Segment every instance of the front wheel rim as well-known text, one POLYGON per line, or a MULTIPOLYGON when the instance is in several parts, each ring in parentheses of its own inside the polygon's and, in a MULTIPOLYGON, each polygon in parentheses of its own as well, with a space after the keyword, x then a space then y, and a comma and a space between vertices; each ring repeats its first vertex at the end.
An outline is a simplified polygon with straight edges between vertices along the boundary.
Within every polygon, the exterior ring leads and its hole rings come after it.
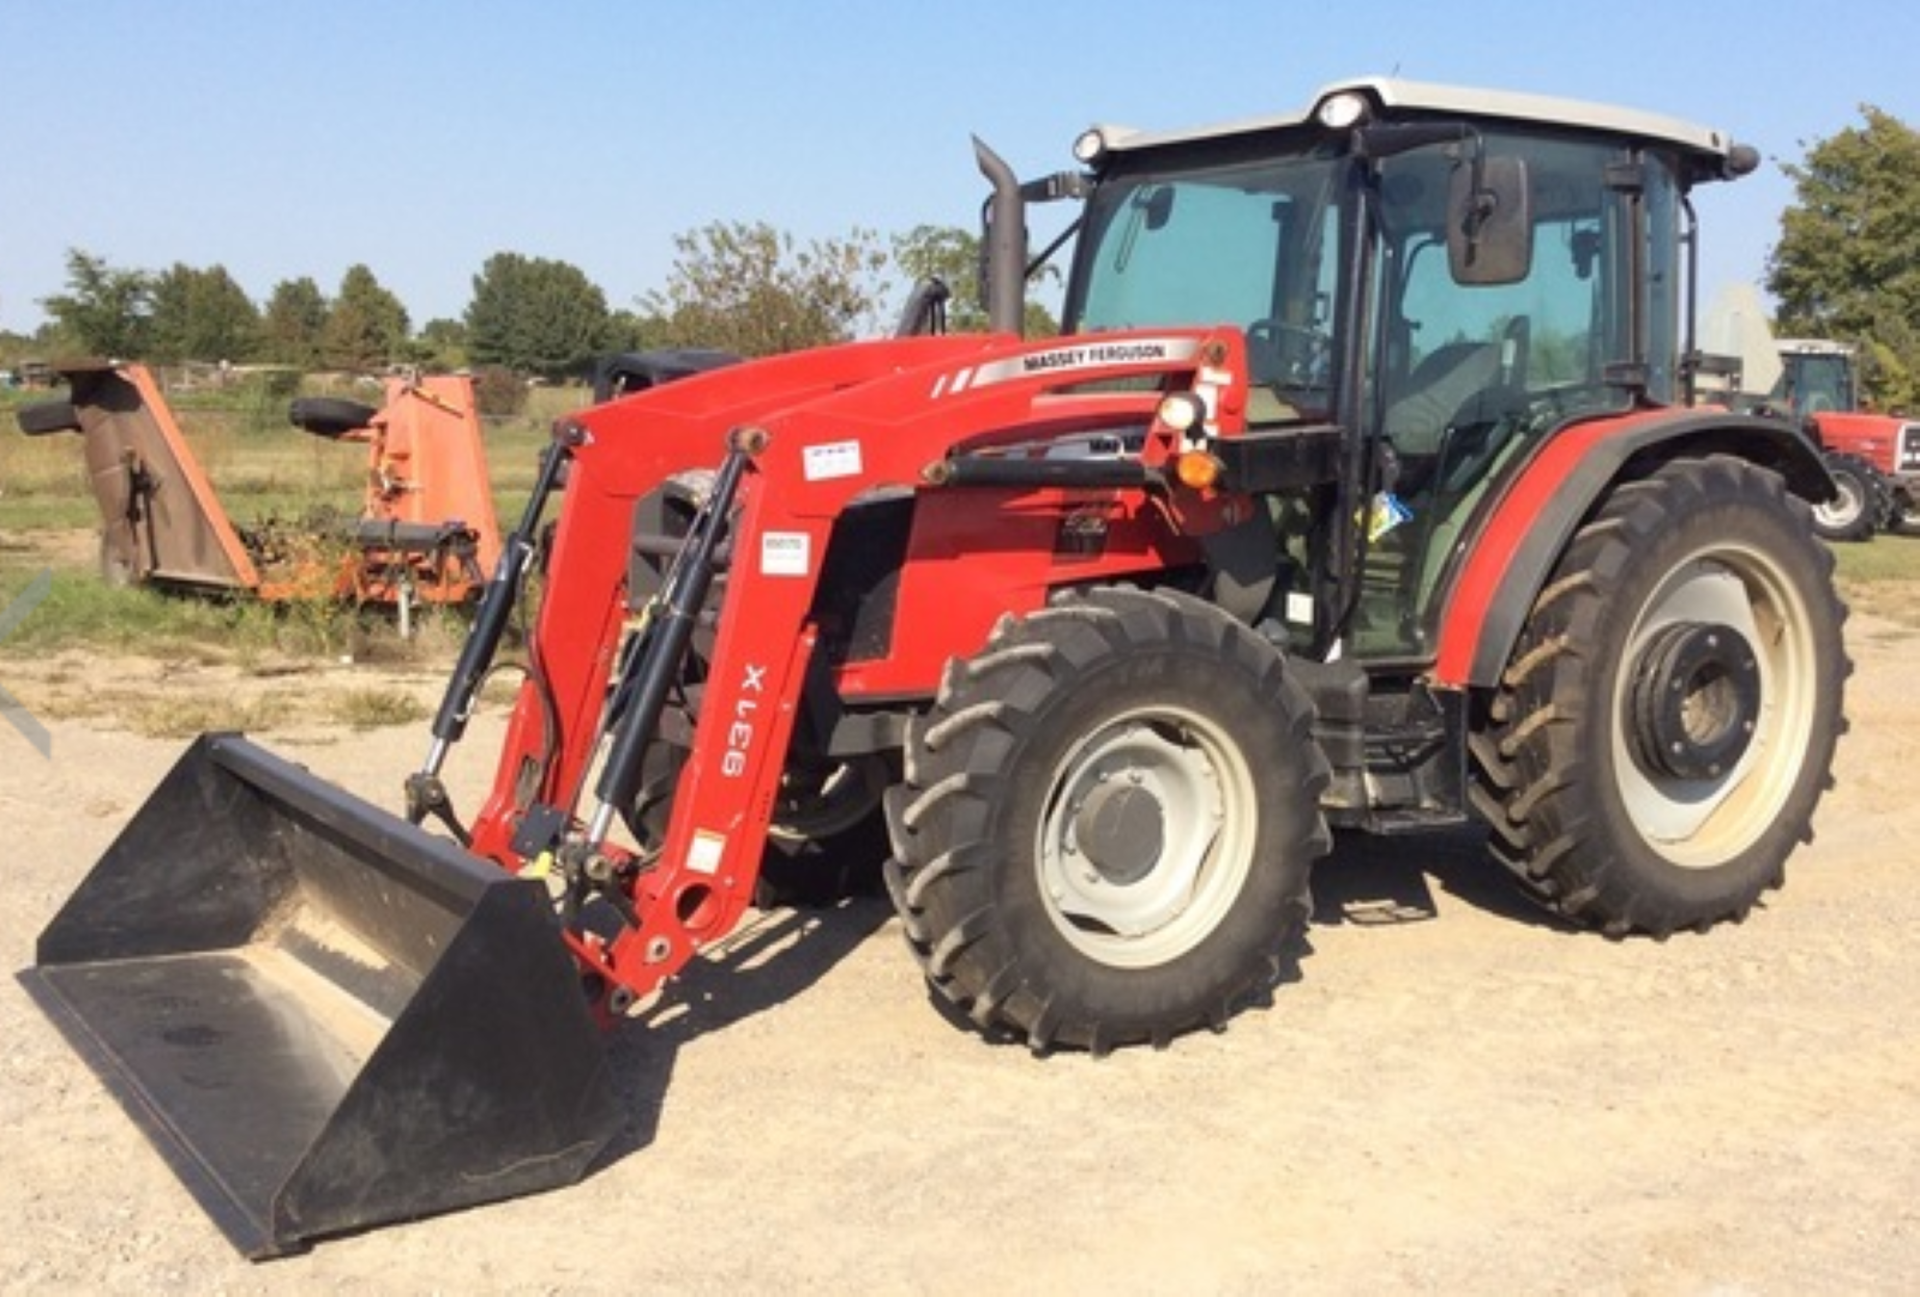
POLYGON ((1822 526, 1831 530, 1845 529, 1856 523, 1865 510, 1865 500, 1856 482, 1850 476, 1840 475, 1833 478, 1838 492, 1834 500, 1813 507, 1815 515, 1822 526))
POLYGON ((1186 709, 1163 707, 1123 713, 1076 743, 1054 770, 1038 831, 1037 868, 1043 903, 1057 931, 1077 950, 1110 967, 1141 968, 1163 965, 1202 943, 1230 912, 1251 871, 1257 817, 1253 775, 1244 757, 1216 723, 1186 709))

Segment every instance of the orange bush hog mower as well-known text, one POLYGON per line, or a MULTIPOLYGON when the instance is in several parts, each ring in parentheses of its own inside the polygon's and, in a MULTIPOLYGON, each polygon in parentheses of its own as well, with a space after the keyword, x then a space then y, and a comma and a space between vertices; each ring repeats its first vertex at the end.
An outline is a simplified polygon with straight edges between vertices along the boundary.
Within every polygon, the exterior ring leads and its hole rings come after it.
POLYGON ((476 598, 498 557, 500 546, 470 379, 447 377, 389 381, 383 409, 331 398, 302 398, 291 403, 292 422, 317 436, 368 444, 369 466, 363 515, 336 538, 351 555, 337 570, 317 557, 313 537, 276 526, 238 529, 225 512, 150 373, 141 365, 98 362, 61 367, 71 398, 21 408, 18 421, 29 435, 74 430, 84 437, 89 474, 103 520, 100 568, 107 579, 184 590, 244 592, 270 600, 327 595, 395 605, 405 618, 415 603, 454 603, 476 598))
POLYGON ((984 146, 992 334, 904 336, 697 372, 563 419, 453 675, 402 819, 365 805, 232 734, 201 738, 47 930, 27 979, 249 1254, 278 1253, 314 1236, 562 1183, 581 1174, 622 1121, 593 1028, 624 1017, 743 915, 767 851, 833 853, 876 814, 893 846, 885 872, 907 942, 935 991, 986 1033, 1094 1053, 1219 1025, 1274 985, 1307 923, 1309 871, 1338 826, 1394 834, 1483 818, 1493 857, 1548 909, 1613 935, 1705 928, 1746 915, 1806 837, 1842 724, 1843 616, 1807 508, 1832 490, 1814 447, 1785 422, 1689 407, 1691 186, 1749 171, 1756 155, 1719 134, 1652 115, 1518 96, 1372 80, 1328 89, 1304 114, 1166 135, 1097 130, 1079 142, 1080 171, 1022 185, 984 146), (490 795, 463 823, 439 781, 530 572, 543 572, 520 690, 490 795), (1062 338, 1020 340, 1026 202, 1079 199, 1062 338))

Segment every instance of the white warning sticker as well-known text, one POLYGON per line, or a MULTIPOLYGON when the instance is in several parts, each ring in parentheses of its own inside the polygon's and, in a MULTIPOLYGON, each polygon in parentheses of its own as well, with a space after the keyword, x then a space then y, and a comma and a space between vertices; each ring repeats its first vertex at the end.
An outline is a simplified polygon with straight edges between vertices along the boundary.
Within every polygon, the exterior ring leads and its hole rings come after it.
POLYGON ((862 470, 861 445, 857 440, 808 446, 803 451, 803 475, 807 481, 820 481, 859 475, 862 470))
POLYGON ((768 532, 762 536, 760 568, 762 575, 777 577, 806 577, 810 572, 810 536, 804 532, 768 532))
POLYGON ((725 835, 705 830, 696 830, 687 854, 686 867, 689 871, 709 876, 714 875, 719 870, 726 844, 725 835))

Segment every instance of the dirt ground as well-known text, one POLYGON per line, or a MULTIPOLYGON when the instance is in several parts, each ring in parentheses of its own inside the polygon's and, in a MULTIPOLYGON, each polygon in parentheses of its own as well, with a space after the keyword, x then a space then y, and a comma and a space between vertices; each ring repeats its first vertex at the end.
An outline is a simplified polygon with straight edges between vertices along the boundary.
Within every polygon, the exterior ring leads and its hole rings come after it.
MULTIPOLYGON (((1920 693, 1906 679, 1916 639, 1890 624, 1857 617, 1848 629, 1857 663, 1835 789, 1781 891, 1743 925, 1655 944, 1572 933, 1527 909, 1477 857, 1473 837, 1345 843, 1317 877, 1318 913, 1302 978, 1221 1033, 1098 1061, 985 1044, 934 1011, 885 902, 763 915, 700 963, 645 1017, 610 1043, 631 1129, 579 1187, 326 1242, 305 1255, 257 1266, 240 1259, 13 980, 0 991, 0 1292, 913 1292, 1038 1291, 1296 1293, 1364 1291, 1782 1294, 1910 1291, 1920 1267, 1920 896, 1914 882, 1920 819, 1909 762, 1920 768, 1920 693)), ((15 971, 32 963, 34 937, 185 745, 136 737, 95 720, 54 722, 50 761, 0 725, 7 886, 0 890, 0 956, 15 971)), ((293 730, 265 740, 328 778, 390 806, 425 740, 422 727, 353 733, 293 730)), ((228 690, 238 683, 212 667, 150 672, 152 689, 228 690)), ((51 667, 0 658, 0 686, 31 703, 51 667)), ((457 781, 472 797, 499 727, 477 724, 457 781)), ((365 685, 369 671, 345 666, 281 684, 306 689, 365 685)))

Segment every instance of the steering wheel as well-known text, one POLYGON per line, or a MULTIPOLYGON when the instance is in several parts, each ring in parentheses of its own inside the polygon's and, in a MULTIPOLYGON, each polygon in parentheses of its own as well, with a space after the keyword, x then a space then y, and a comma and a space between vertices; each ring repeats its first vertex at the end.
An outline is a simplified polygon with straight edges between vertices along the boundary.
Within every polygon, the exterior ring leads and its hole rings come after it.
POLYGON ((1291 389, 1308 389, 1326 386, 1330 369, 1331 335, 1327 331, 1270 317, 1252 321, 1244 330, 1248 341, 1250 375, 1253 383, 1291 389))

